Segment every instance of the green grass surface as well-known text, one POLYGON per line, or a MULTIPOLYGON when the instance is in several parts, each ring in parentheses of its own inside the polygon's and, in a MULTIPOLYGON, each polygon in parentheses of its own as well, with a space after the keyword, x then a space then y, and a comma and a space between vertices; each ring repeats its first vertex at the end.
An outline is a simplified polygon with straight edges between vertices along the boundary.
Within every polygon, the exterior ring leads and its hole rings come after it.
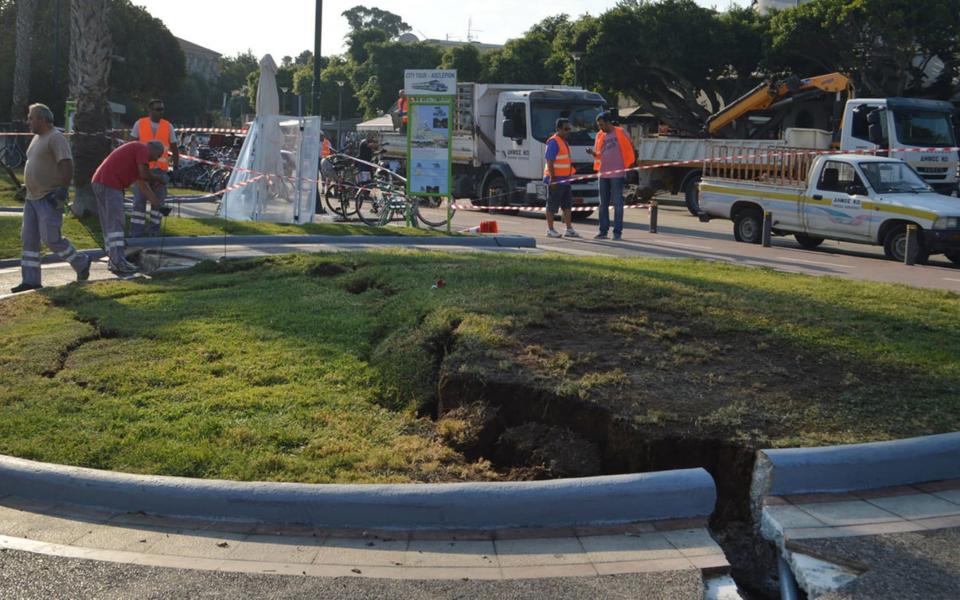
MULTIPOLYGON (((22 207, 23 203, 15 199, 16 187, 8 175, 5 169, 0 168, 0 207, 22 207)), ((23 183, 23 168, 14 170, 16 177, 23 183)))
POLYGON ((75 285, 0 302, 0 452, 33 459, 134 472, 237 479, 321 482, 427 481, 494 478, 488 463, 471 463, 443 443, 443 436, 460 426, 416 417, 418 410, 435 403, 440 373, 485 382, 505 381, 605 405, 654 435, 669 433, 766 445, 822 444, 886 439, 960 429, 960 297, 951 293, 779 273, 706 262, 561 258, 385 252, 346 255, 292 256, 201 265, 192 271, 146 280, 75 285), (441 276, 448 284, 441 290, 430 287, 441 276))

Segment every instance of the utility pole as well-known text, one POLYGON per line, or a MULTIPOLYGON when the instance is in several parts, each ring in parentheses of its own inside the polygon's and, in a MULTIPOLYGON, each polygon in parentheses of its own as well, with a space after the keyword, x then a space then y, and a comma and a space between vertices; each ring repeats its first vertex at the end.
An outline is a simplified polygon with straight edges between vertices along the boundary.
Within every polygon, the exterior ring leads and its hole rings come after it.
POLYGON ((312 90, 313 106, 313 114, 318 116, 321 114, 320 109, 320 97, 321 49, 322 19, 322 0, 316 0, 315 17, 315 29, 314 60, 312 90))

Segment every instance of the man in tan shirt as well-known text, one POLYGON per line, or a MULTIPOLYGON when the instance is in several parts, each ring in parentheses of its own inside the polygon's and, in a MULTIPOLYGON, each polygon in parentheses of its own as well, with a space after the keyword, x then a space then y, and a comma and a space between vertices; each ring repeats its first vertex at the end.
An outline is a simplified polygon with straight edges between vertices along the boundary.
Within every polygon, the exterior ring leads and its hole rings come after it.
POLYGON ((41 288, 41 264, 40 245, 44 243, 72 266, 77 273, 77 281, 85 281, 89 276, 91 260, 86 254, 78 253, 74 246, 62 236, 63 207, 67 199, 67 188, 73 176, 73 162, 69 144, 65 138, 53 125, 53 113, 45 104, 32 104, 29 109, 28 120, 30 131, 35 134, 28 148, 24 173, 26 193, 21 235, 22 245, 22 257, 21 261, 22 283, 10 290, 15 293, 41 288))

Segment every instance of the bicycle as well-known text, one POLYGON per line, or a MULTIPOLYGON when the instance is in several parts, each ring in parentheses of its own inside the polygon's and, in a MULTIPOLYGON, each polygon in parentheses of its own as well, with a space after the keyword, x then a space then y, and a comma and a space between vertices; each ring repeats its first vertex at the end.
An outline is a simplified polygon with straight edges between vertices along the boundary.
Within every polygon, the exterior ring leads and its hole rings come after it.
POLYGON ((335 155, 328 159, 331 163, 335 171, 335 176, 331 182, 325 182, 324 201, 329 210, 340 217, 345 219, 356 212, 355 198, 357 193, 356 186, 348 184, 347 181, 356 181, 356 171, 353 167, 353 162, 344 156, 335 155))
MULTIPOLYGON (((442 206, 442 200, 434 204, 433 208, 443 207, 443 216, 439 219, 432 214, 425 216, 421 209, 421 199, 416 197, 408 197, 403 190, 389 181, 378 178, 371 185, 358 190, 355 201, 357 214, 361 221, 370 226, 383 226, 396 221, 403 221, 416 228, 418 220, 429 227, 435 228, 446 227, 452 217, 454 209, 452 205, 442 206)), ((424 199, 429 202, 433 199, 424 199)))

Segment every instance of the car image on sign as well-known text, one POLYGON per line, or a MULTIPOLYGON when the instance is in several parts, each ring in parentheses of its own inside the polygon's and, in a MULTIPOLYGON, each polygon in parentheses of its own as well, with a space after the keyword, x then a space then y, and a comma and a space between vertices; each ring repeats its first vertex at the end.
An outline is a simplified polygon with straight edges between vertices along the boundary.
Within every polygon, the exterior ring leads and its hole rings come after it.
POLYGON ((446 92, 448 89, 447 85, 438 80, 432 80, 426 83, 422 83, 414 84, 412 87, 419 90, 425 90, 437 92, 446 92))

